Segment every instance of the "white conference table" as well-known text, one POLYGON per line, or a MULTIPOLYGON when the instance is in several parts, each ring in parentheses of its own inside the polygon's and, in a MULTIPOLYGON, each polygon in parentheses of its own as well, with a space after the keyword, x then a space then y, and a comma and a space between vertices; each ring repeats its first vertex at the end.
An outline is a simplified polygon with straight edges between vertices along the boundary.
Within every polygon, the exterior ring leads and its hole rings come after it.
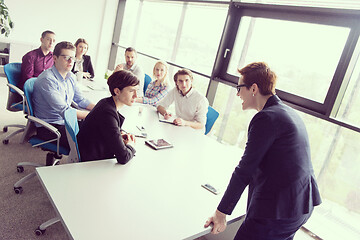
MULTIPOLYGON (((70 238, 78 240, 103 239, 154 239, 158 240, 181 239, 193 239, 209 233, 211 229, 202 227, 208 217, 213 214, 225 190, 232 173, 240 158, 242 153, 241 149, 221 144, 197 130, 187 127, 179 127, 171 124, 159 122, 155 108, 140 104, 136 104, 131 107, 124 107, 120 112, 126 117, 123 129, 129 132, 137 132, 136 126, 140 125, 144 127, 148 135, 147 139, 163 138, 172 143, 175 147, 156 151, 146 145, 143 138, 136 138, 136 156, 125 165, 117 164, 116 159, 67 164, 55 166, 36 168, 37 174, 70 238), (205 183, 210 183, 220 190, 220 195, 215 195, 200 186, 205 183)), ((245 214, 247 196, 245 191, 232 215, 227 217, 228 225, 238 220, 245 214)))

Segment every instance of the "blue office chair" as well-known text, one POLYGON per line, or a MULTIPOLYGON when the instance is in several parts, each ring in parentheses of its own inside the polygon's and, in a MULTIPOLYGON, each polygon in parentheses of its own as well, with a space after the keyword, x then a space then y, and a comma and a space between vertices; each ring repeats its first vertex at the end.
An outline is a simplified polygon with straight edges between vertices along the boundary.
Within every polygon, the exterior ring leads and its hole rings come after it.
POLYGON ((77 117, 77 113, 75 109, 71 108, 70 108, 65 111, 64 115, 65 125, 67 136, 68 142, 70 147, 70 151, 68 159, 68 162, 80 162, 80 154, 76 137, 79 131, 79 127, 77 117))
POLYGON ((207 115, 207 119, 205 127, 205 135, 207 135, 209 133, 213 126, 219 115, 219 114, 215 109, 210 106, 209 105, 207 115))
POLYGON ((152 80, 150 76, 147 74, 145 74, 144 82, 144 86, 143 91, 145 96, 145 93, 149 84, 152 80))
MULTIPOLYGON (((15 112, 18 111, 25 111, 24 102, 24 94, 22 90, 18 86, 21 79, 21 63, 9 63, 4 66, 4 71, 7 78, 8 82, 7 86, 9 87, 8 99, 7 104, 7 110, 15 112)), ((3 127, 3 132, 7 132, 9 127, 15 127, 19 129, 5 137, 3 140, 3 144, 8 144, 10 138, 20 133, 24 132, 26 126, 17 124, 11 124, 3 127)))
MULTIPOLYGON (((56 138, 46 141, 43 140, 34 135, 30 137, 29 141, 33 147, 40 147, 42 150, 49 151, 46 157, 46 162, 54 163, 51 165, 55 165, 59 163, 59 159, 61 159, 63 154, 68 156, 69 150, 59 145, 61 134, 56 128, 40 119, 36 118, 33 113, 32 100, 33 86, 36 78, 31 78, 26 81, 24 87, 25 103, 27 110, 28 114, 26 117, 28 120, 27 126, 30 128, 35 128, 34 123, 37 123, 46 128, 55 134, 56 138)), ((35 176, 37 173, 33 172, 28 175, 24 177, 14 184, 14 190, 16 194, 22 193, 22 183, 35 176)), ((20 173, 24 171, 24 166, 34 166, 37 167, 46 165, 42 164, 27 162, 21 162, 17 164, 17 171, 20 173)))
MULTIPOLYGON (((68 159, 68 162, 79 162, 80 160, 80 155, 78 147, 77 140, 76 136, 79 131, 79 128, 77 118, 76 110, 72 108, 70 108, 65 111, 64 115, 65 125, 67 137, 70 147, 70 151, 68 159)), ((35 234, 39 236, 45 233, 46 229, 50 226, 60 221, 60 217, 55 217, 43 223, 35 230, 35 234)))

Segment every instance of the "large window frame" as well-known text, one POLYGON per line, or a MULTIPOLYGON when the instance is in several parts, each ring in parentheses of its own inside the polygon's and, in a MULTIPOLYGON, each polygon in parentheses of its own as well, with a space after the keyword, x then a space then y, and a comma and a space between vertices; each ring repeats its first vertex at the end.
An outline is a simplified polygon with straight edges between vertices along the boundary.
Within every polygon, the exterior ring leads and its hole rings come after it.
POLYGON ((356 126, 339 121, 334 118, 339 107, 339 103, 343 97, 345 91, 342 90, 348 85, 350 72, 352 72, 354 63, 357 56, 357 44, 360 33, 360 11, 356 10, 332 9, 309 7, 287 6, 262 4, 242 3, 236 3, 232 2, 229 6, 228 14, 211 77, 212 80, 209 86, 208 95, 210 99, 214 98, 218 84, 215 82, 222 82, 232 86, 236 85, 238 80, 238 76, 230 75, 227 71, 234 46, 237 33, 242 17, 253 17, 291 21, 349 28, 350 32, 334 74, 328 91, 325 100, 321 103, 277 89, 276 91, 280 98, 296 109, 351 129, 360 132, 360 128, 356 126))

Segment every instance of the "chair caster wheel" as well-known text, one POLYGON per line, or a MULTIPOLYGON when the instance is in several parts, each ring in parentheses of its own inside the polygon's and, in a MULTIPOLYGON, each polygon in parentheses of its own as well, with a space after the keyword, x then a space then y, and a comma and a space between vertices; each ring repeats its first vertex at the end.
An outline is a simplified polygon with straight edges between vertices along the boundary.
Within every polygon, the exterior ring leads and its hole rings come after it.
POLYGON ((35 234, 38 236, 40 236, 44 234, 46 230, 47 229, 42 230, 38 227, 35 231, 35 234))
POLYGON ((21 194, 23 190, 21 186, 19 187, 14 187, 14 190, 16 194, 21 194))
POLYGON ((18 173, 22 173, 24 170, 25 169, 21 166, 17 166, 17 171, 18 173))
POLYGON ((2 141, 4 145, 6 145, 10 142, 8 141, 10 140, 6 139, 2 141))
POLYGON ((3 129, 3 132, 7 132, 8 130, 7 126, 6 128, 5 126, 3 129))

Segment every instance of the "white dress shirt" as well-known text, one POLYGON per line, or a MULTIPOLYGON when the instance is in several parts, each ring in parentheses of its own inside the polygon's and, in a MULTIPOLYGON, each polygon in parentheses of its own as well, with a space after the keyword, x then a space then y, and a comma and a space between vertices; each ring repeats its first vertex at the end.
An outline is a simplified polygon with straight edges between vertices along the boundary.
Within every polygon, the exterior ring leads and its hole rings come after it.
POLYGON ((205 127, 207 113, 209 104, 207 98, 201 94, 195 89, 193 87, 184 97, 176 87, 174 87, 156 106, 162 105, 166 110, 174 101, 175 105, 176 116, 181 118, 187 121, 194 121, 202 123, 205 127))

